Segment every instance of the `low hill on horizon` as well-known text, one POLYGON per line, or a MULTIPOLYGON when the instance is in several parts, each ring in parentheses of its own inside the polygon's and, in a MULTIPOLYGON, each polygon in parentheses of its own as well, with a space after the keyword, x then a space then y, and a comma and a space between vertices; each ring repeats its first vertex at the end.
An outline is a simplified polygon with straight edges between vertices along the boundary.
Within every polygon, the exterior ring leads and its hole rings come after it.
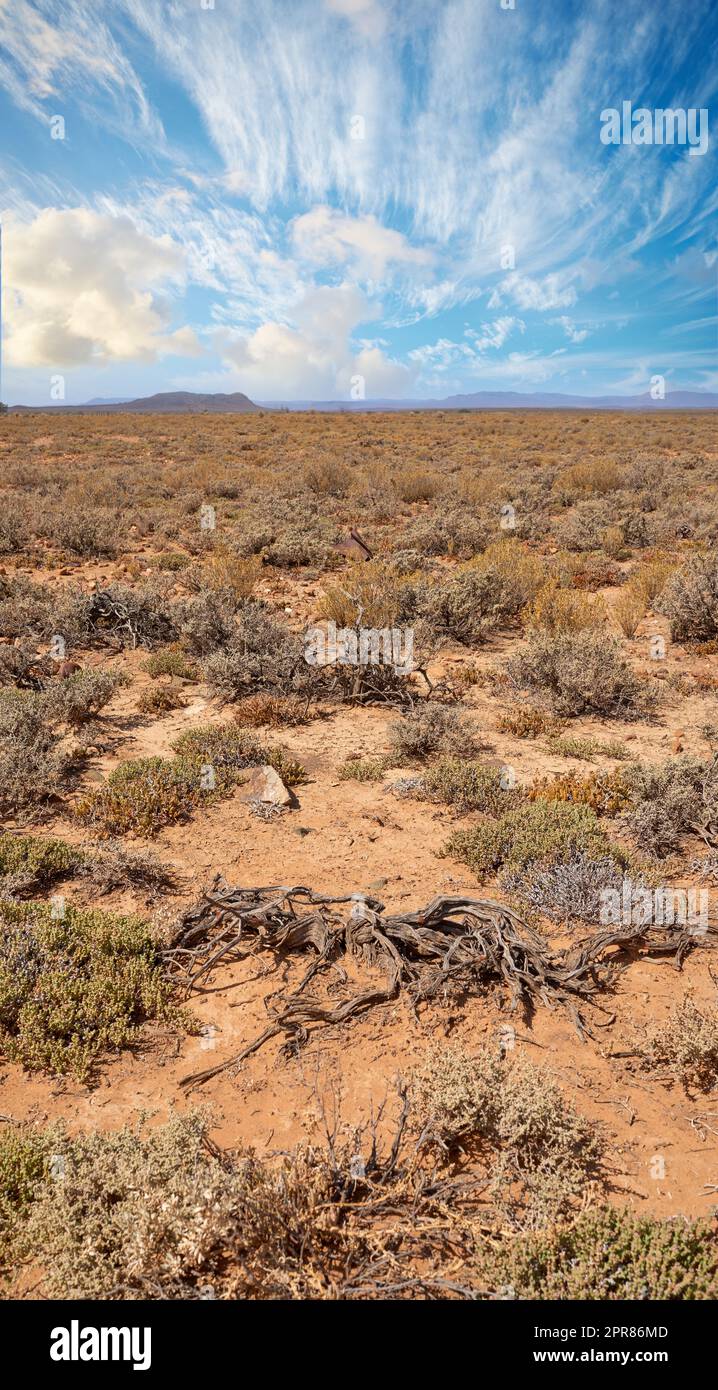
POLYGON ((260 408, 243 393, 197 393, 186 391, 157 393, 148 397, 110 401, 98 400, 76 405, 34 407, 30 406, 12 406, 11 411, 91 412, 129 414, 154 413, 243 413, 256 411, 260 408))

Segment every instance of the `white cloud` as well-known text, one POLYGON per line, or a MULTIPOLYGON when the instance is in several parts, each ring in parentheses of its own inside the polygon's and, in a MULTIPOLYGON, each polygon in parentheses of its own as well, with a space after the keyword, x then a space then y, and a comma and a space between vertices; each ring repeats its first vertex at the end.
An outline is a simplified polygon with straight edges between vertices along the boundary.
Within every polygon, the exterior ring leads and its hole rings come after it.
POLYGON ((366 397, 405 394, 415 374, 412 370, 390 358, 376 345, 352 345, 352 332, 357 325, 377 316, 357 287, 344 285, 338 287, 318 286, 309 290, 294 311, 292 324, 265 323, 250 335, 234 335, 223 329, 216 334, 216 346, 226 362, 236 369, 240 389, 259 399, 313 398, 318 399, 349 398, 353 377, 364 377, 366 397))
POLYGON ((350 216, 326 205, 320 205, 296 218, 292 225, 292 235, 296 251, 302 260, 313 264, 324 266, 353 263, 359 272, 378 280, 382 278, 388 266, 425 266, 431 264, 432 256, 429 251, 412 246, 402 232, 383 226, 372 214, 356 217, 350 216))
POLYGON ((577 345, 586 340, 590 335, 589 330, 577 328, 573 320, 564 315, 550 321, 562 327, 567 338, 573 343, 577 345))
POLYGON ((489 301, 489 307, 495 307, 502 302, 503 296, 510 298, 521 310, 548 310, 565 307, 570 307, 576 302, 577 294, 573 285, 565 283, 564 277, 557 273, 551 273, 539 280, 514 272, 504 279, 489 301))
POLYGON ((492 322, 484 324, 481 332, 468 328, 466 335, 470 340, 477 353, 484 353, 490 349, 497 350, 501 348, 509 336, 516 330, 522 332, 526 331, 524 321, 512 316, 504 316, 492 322))
POLYGON ((53 113, 49 101, 62 105, 68 93, 98 120, 132 138, 138 134, 158 144, 164 145, 164 130, 144 91, 142 84, 130 61, 102 19, 81 0, 64 0, 61 10, 50 0, 0 0, 0 86, 5 87, 19 106, 45 122, 53 113))
POLYGON ((471 371, 484 370, 487 352, 498 352, 513 332, 525 332, 525 323, 514 316, 505 316, 483 325, 480 331, 470 328, 466 329, 463 341, 458 342, 443 338, 432 344, 413 349, 409 354, 410 359, 420 365, 422 372, 429 368, 439 373, 458 366, 471 371))
POLYGON ((195 355, 201 350, 192 330, 186 327, 171 333, 171 309, 164 290, 182 282, 184 271, 183 255, 168 237, 151 238, 138 231, 129 217, 114 218, 85 209, 63 210, 47 209, 27 226, 12 219, 6 227, 5 245, 6 299, 6 360, 11 367, 46 366, 61 369, 93 362, 100 365, 115 359, 153 361, 164 354, 195 355))

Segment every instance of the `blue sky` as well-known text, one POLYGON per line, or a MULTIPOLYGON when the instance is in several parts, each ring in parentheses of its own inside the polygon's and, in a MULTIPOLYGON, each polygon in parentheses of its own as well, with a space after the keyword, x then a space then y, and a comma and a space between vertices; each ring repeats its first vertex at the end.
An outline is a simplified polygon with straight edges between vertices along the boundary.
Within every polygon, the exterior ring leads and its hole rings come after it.
POLYGON ((4 256, 4 399, 49 405, 63 385, 67 402, 176 389, 246 392, 256 400, 434 396, 486 389, 630 394, 645 391, 657 373, 673 388, 718 389, 716 290, 718 259, 715 107, 718 13, 714 0, 513 0, 405 0, 168 0, 0 0, 0 169, 4 256), (632 108, 708 111, 708 146, 601 142, 602 111, 632 108))

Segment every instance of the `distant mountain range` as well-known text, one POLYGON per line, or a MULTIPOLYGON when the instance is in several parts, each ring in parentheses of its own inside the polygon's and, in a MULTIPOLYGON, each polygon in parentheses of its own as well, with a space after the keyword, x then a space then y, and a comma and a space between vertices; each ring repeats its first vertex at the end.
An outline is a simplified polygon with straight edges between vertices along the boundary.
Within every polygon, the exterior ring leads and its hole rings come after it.
POLYGON ((486 391, 433 399, 369 399, 362 401, 269 401, 260 403, 266 409, 337 411, 375 411, 435 409, 448 410, 572 409, 595 410, 672 410, 718 409, 718 393, 676 390, 669 392, 663 400, 654 400, 649 393, 633 396, 577 396, 549 393, 490 392, 486 391))
POLYGON ((479 392, 434 399, 369 399, 361 401, 271 401, 255 404, 242 392, 205 394, 186 391, 158 393, 145 398, 95 398, 83 404, 39 407, 13 406, 12 411, 73 412, 89 412, 131 414, 154 413, 246 413, 262 409, 273 410, 338 412, 444 410, 625 410, 646 411, 718 409, 718 394, 698 391, 676 390, 668 393, 664 399, 654 400, 649 393, 632 396, 576 396, 553 393, 479 392))

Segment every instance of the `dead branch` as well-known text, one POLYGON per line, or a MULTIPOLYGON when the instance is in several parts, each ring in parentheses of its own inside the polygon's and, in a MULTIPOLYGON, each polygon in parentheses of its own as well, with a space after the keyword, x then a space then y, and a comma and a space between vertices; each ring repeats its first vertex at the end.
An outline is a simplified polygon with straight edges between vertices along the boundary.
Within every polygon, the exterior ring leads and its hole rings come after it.
POLYGON ((520 1010, 528 1021, 538 1005, 567 1009, 581 1038, 590 1032, 584 1011, 587 1004, 606 1014, 596 996, 611 990, 620 971, 639 954, 673 957, 678 969, 691 948, 707 942, 689 931, 648 925, 607 928, 564 951, 556 951, 507 906, 492 900, 461 896, 439 896, 418 911, 385 916, 382 902, 361 894, 333 896, 317 894, 305 886, 230 887, 220 877, 177 922, 170 947, 164 953, 164 965, 174 985, 188 996, 220 966, 265 951, 280 960, 311 952, 314 958, 292 992, 272 994, 264 1001, 271 1019, 265 1030, 235 1057, 182 1080, 183 1087, 197 1086, 239 1063, 274 1037, 283 1037, 286 1053, 304 1045, 313 1029, 339 1024, 405 994, 414 1007, 423 1001, 452 994, 475 995, 497 984, 505 990, 510 1011, 520 1010), (307 987, 349 955, 382 977, 335 1005, 309 992, 307 987), (351 903, 349 915, 341 915, 336 908, 351 903))

